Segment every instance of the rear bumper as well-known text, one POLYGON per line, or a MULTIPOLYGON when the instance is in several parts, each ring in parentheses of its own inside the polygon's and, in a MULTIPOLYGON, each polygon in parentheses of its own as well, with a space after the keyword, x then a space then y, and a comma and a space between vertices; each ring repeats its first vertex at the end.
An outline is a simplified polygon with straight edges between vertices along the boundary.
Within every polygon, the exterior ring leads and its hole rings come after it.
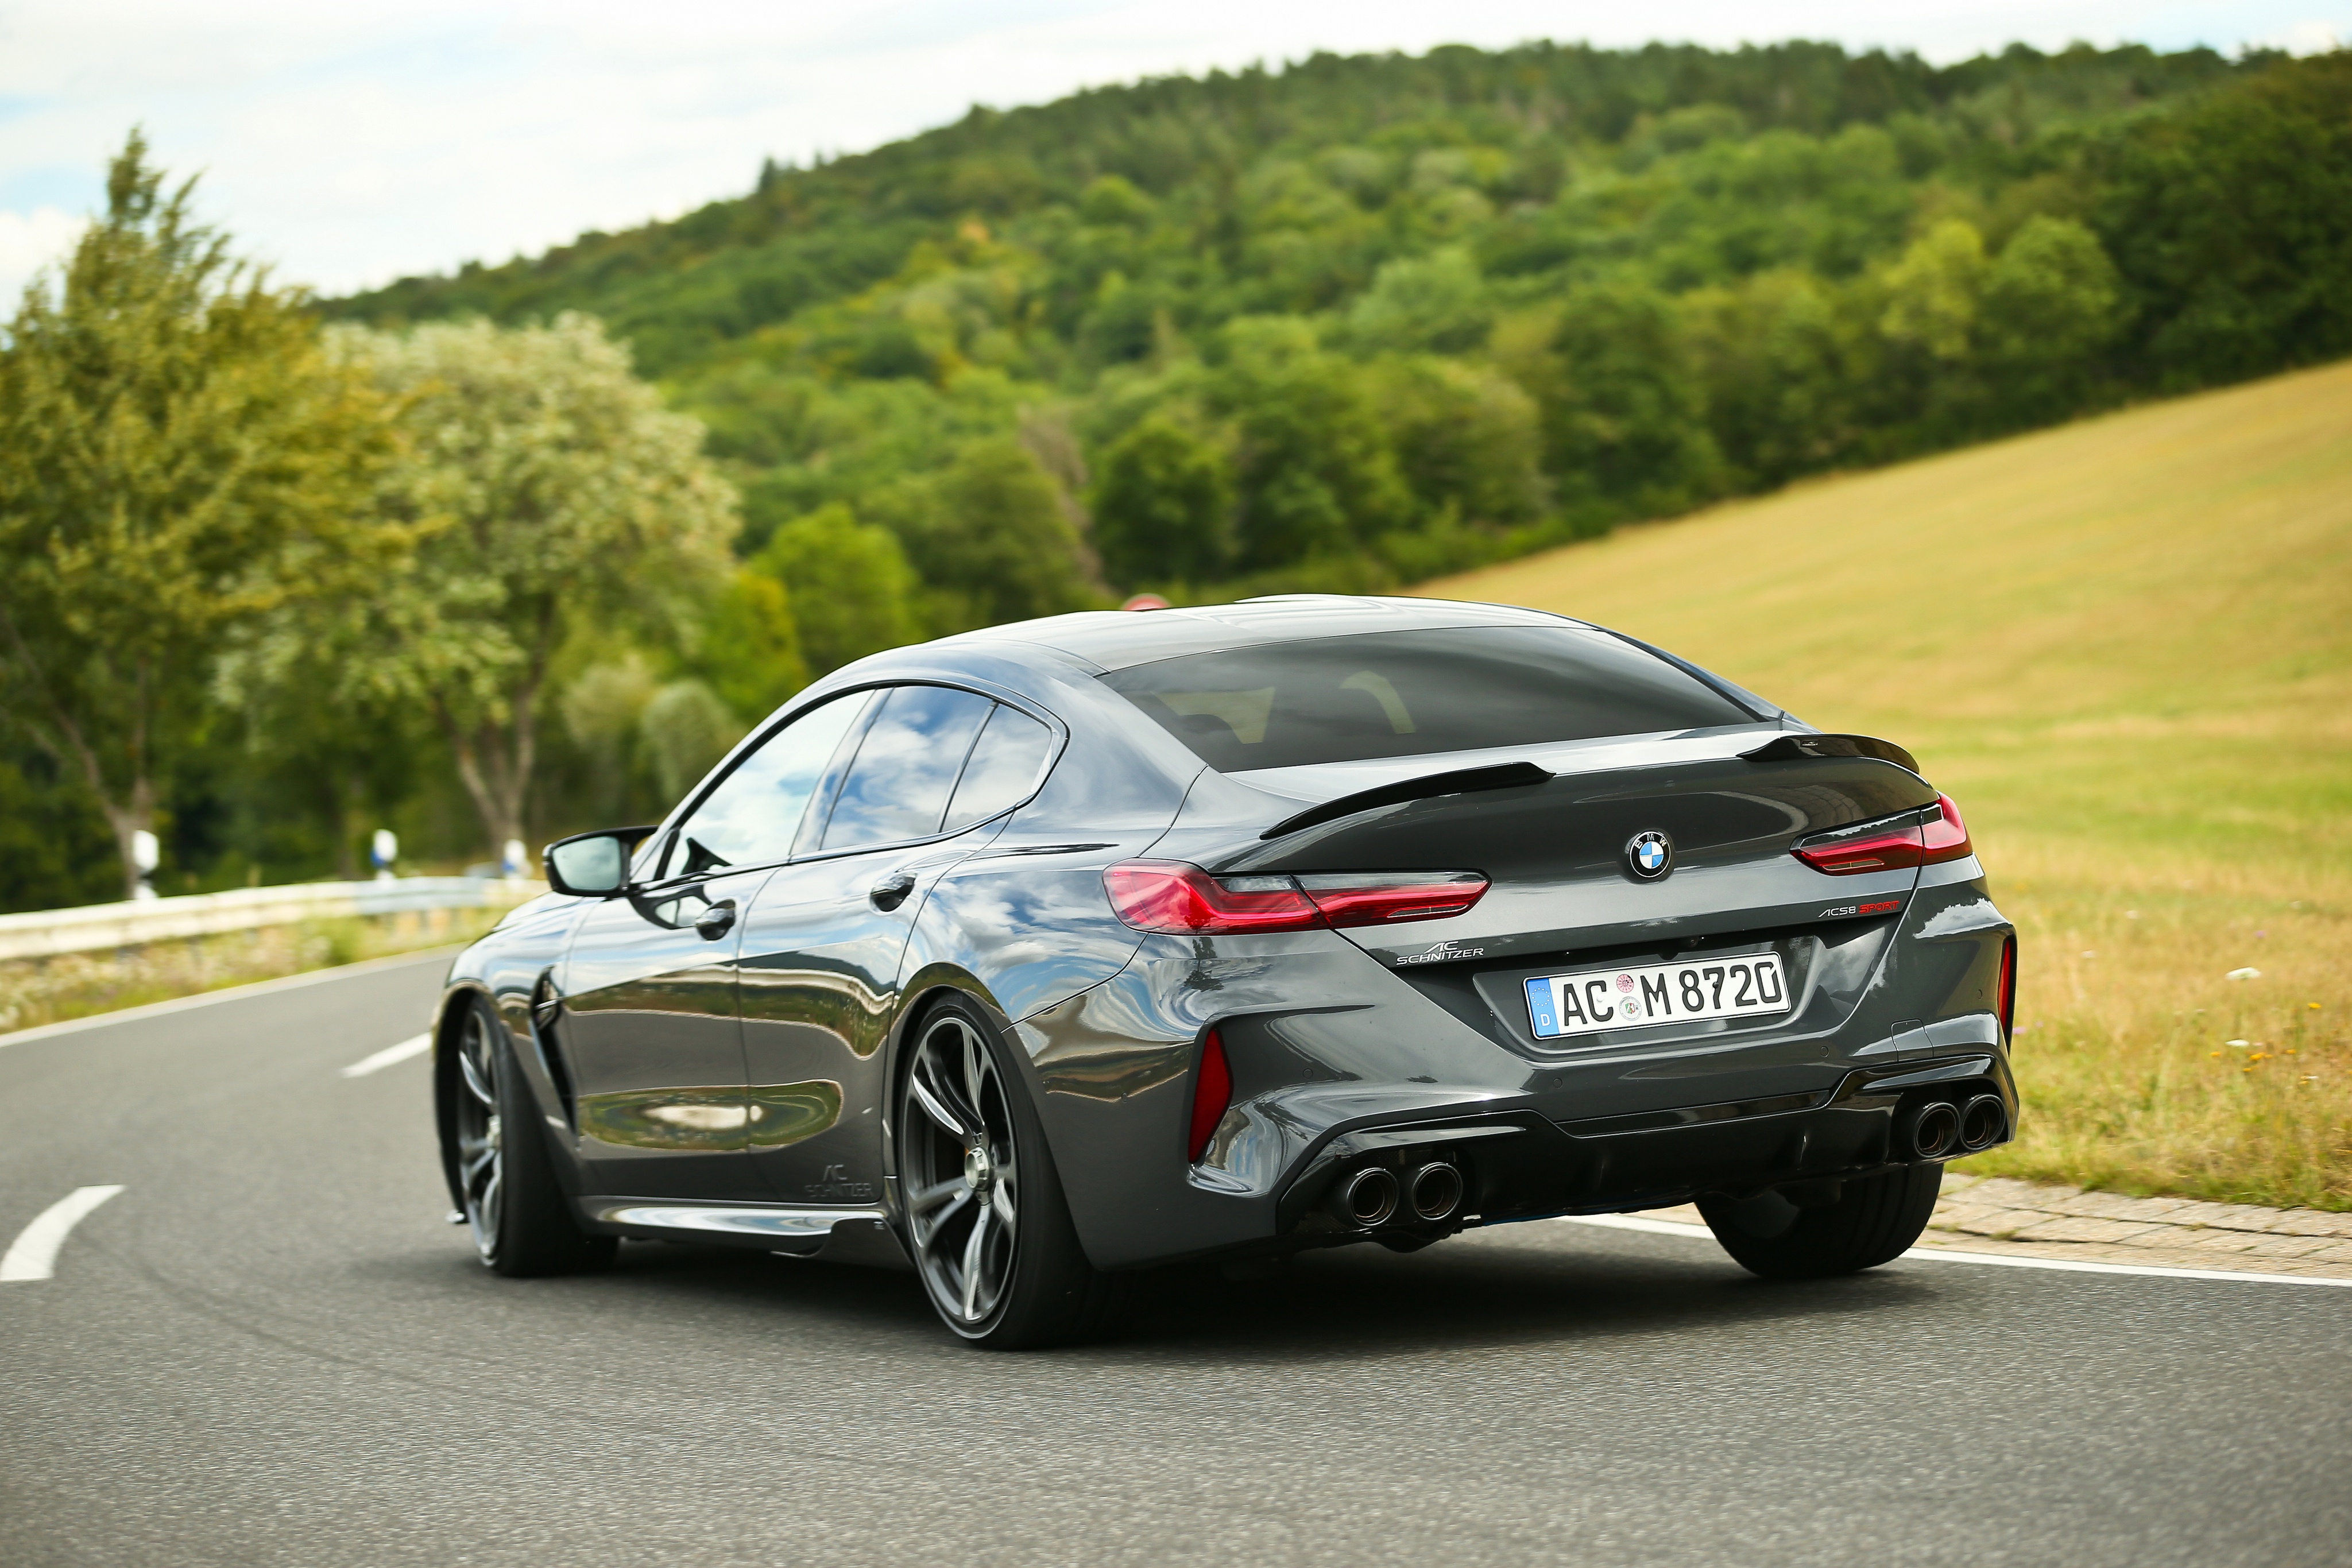
POLYGON ((1675 1204, 1697 1195, 1856 1176, 1906 1159, 1898 1122, 1923 1094, 2000 1096, 2005 1130, 2016 1127, 2017 1099, 1997 1020, 1986 1004, 2010 929, 1988 899, 1972 861, 1935 886, 1922 886, 1870 966, 1837 978, 1849 993, 1830 1019, 1801 1009, 1789 1028, 1619 1042, 1544 1060, 1515 1046, 1504 1019, 1480 1020, 1433 998, 1424 975, 1404 976, 1329 933, 1221 939, 1148 937, 1127 969, 1106 983, 1014 1025, 1034 1068, 1037 1103, 1081 1239, 1097 1267, 1118 1269, 1230 1250, 1266 1250, 1366 1239, 1411 1243, 1415 1233, 1351 1230, 1328 1204, 1335 1181, 1357 1164, 1443 1157, 1462 1169, 1465 1197, 1445 1222, 1423 1233, 1565 1213, 1618 1211, 1675 1204), (1233 1101, 1201 1164, 1188 1165, 1184 1143, 1202 1040, 1213 1027, 1223 1041, 1234 1081, 1233 1101))

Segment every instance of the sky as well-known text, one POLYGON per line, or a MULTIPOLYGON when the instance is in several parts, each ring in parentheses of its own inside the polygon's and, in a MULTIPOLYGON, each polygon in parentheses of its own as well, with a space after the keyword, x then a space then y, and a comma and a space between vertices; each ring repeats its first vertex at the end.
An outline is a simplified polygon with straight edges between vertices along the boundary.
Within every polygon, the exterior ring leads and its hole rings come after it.
POLYGON ((175 173, 202 173, 198 208, 281 277, 331 294, 545 248, 588 229, 622 229, 748 190, 764 157, 795 162, 866 149, 959 118, 974 101, 1000 108, 1052 100, 1079 88, 1333 52, 1422 51, 1444 42, 1495 47, 1541 37, 1620 47, 1656 40, 1724 46, 1804 37, 1913 51, 1941 64, 2021 40, 2049 50, 2076 40, 2237 49, 2256 43, 2310 52, 2352 37, 2352 0, 1654 0, 1645 5, 1557 1, 1171 0, 0 0, 0 315, 40 267, 60 256, 102 195, 102 167, 133 124, 144 126, 157 162, 175 173))

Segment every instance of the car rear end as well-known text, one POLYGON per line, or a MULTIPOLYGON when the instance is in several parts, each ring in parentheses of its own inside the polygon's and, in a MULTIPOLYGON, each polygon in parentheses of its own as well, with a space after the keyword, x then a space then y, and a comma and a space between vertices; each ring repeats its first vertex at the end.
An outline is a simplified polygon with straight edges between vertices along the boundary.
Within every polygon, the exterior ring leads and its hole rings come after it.
POLYGON ((1993 905, 1959 810, 1886 742, 1819 735, 1692 667, 1589 627, 1528 624, 1323 639, 1149 662, 1103 677, 1210 765, 1150 858, 1113 870, 1106 887, 1123 919, 1149 934, 1120 980, 1071 1009, 1183 1045, 1183 1195, 1163 1194, 1149 1233, 1110 1245, 1143 1255, 1376 1239, 1404 1249, 1473 1224, 1684 1203, 1833 1206, 1849 1185, 1925 1166, 2009 1138, 2017 1114, 2007 1055, 2015 934, 1993 905))

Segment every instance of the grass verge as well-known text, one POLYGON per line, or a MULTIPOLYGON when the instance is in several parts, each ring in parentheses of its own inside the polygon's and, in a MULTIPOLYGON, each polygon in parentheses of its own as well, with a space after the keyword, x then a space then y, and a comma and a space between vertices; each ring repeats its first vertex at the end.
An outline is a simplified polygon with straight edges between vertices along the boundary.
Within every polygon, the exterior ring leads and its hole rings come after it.
POLYGON ((496 909, 453 909, 388 915, 338 918, 81 954, 0 962, 0 1032, 11 1031, 319 969, 469 940, 488 931, 503 912, 496 909))

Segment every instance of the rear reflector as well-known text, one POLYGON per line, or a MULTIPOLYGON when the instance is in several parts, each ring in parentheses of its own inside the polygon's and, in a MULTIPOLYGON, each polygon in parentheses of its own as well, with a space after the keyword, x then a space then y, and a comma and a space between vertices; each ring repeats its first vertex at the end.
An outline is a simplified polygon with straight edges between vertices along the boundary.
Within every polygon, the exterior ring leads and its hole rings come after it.
POLYGON ((1231 1074, 1220 1035, 1213 1028, 1206 1036, 1194 1091, 1188 1146, 1190 1162, 1196 1164, 1200 1161, 1231 1103, 1231 1074))
POLYGON ((1340 873, 1292 876, 1286 874, 1215 877, 1195 865, 1175 862, 1129 860, 1104 872, 1105 887, 1120 918, 1129 925, 1149 932, 1177 935, 1266 933, 1368 925, 1444 918, 1470 909, 1488 888, 1486 879, 1475 873, 1340 873))
POLYGON ((2013 936, 2005 939, 2002 948, 1997 985, 1997 1006, 2000 1027, 2004 1044, 2011 1040, 2016 984, 2016 941, 2013 936))

